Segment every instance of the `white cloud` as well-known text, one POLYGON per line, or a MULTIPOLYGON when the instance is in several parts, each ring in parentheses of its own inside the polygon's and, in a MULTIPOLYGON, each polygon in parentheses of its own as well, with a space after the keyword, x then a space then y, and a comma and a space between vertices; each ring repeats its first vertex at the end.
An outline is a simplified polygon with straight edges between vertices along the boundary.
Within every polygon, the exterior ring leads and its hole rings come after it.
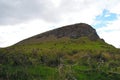
POLYGON ((59 7, 61 3, 61 0, 51 0, 51 1, 54 5, 55 7, 59 7))
POLYGON ((120 47, 120 40, 119 36, 120 32, 118 31, 112 31, 110 32, 102 31, 99 35, 108 43, 113 45, 118 48, 120 47))
MULTIPOLYGON (((67 14, 71 14, 72 12, 79 13, 79 16, 76 17, 85 16, 85 14, 90 15, 88 14, 93 14, 97 15, 94 13, 98 12, 97 13, 104 7, 105 7, 106 3, 105 4, 101 4, 103 3, 102 0, 100 1, 94 0, 90 1, 92 0, 41 0, 43 1, 37 0, 8 0, 10 1, 5 0, 1 0, 0 3, 0 14, 1 12, 0 18, 1 16, 0 20, 0 24, 5 24, 3 25, 10 24, 17 24, 25 22, 27 20, 29 20, 36 19, 36 18, 51 22, 61 22, 61 16, 66 15, 67 17, 67 14), (83 14, 82 10, 83 12, 84 10, 87 11, 88 13, 83 14), (88 12, 91 11, 92 10, 94 12, 88 12)), ((73 17, 71 18, 74 18, 75 14, 71 16, 73 17)))
POLYGON ((106 9, 107 9, 111 12, 113 13, 120 14, 120 10, 119 9, 120 5, 120 1, 118 0, 113 0, 115 1, 112 0, 108 1, 106 0, 108 4, 107 3, 106 9))
POLYGON ((107 25, 107 26, 97 29, 97 31, 100 36, 101 37, 108 43, 114 45, 116 47, 120 47, 120 36, 119 38, 120 30, 120 25, 119 27, 120 19, 120 15, 118 19, 118 20, 111 22, 112 23, 107 25))
POLYGON ((54 24, 46 22, 42 20, 32 20, 34 21, 29 21, 25 23, 21 24, 14 25, 0 26, 0 47, 4 47, 12 45, 19 41, 32 36, 46 31, 55 28, 51 26, 55 25, 54 24))

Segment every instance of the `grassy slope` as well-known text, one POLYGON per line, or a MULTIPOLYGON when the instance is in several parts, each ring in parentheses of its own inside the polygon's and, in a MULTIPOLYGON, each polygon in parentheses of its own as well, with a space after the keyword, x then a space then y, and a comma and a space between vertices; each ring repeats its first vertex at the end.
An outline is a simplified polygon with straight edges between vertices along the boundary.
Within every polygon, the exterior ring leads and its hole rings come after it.
POLYGON ((112 46, 107 44, 100 40, 94 41, 90 41, 88 38, 84 37, 83 38, 77 39, 62 38, 58 39, 51 40, 34 43, 24 44, 17 44, 13 46, 4 49, 0 49, 0 79, 9 80, 66 80, 64 79, 72 80, 76 80, 74 79, 81 80, 116 80, 120 79, 120 61, 120 50, 115 48, 112 46))

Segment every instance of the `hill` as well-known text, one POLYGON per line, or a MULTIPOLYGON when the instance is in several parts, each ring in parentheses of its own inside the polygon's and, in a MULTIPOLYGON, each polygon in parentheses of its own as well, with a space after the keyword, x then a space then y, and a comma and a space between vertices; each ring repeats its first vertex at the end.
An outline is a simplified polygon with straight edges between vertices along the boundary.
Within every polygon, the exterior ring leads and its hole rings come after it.
POLYGON ((43 33, 24 40, 10 47, 6 48, 0 49, 0 80, 119 80, 120 78, 120 63, 119 65, 120 59, 120 50, 115 48, 115 47, 104 42, 104 40, 100 39, 95 30, 90 25, 83 23, 77 23, 79 24, 75 24, 66 26, 43 33))
POLYGON ((69 25, 58 28, 44 33, 37 35, 22 41, 21 42, 29 44, 28 43, 28 42, 33 44, 33 42, 38 43, 42 41, 49 40, 53 39, 53 37, 58 39, 61 38, 65 37, 73 39, 76 39, 82 37, 87 37, 91 40, 95 40, 100 39, 95 30, 96 29, 93 29, 90 25, 83 23, 79 23, 77 24, 69 25))

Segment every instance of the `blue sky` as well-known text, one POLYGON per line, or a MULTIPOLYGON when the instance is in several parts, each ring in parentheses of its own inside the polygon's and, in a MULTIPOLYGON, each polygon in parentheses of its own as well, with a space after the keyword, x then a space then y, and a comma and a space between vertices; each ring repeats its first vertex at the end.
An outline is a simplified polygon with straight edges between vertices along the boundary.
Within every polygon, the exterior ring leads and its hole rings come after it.
POLYGON ((109 24, 114 21, 118 19, 118 14, 110 12, 109 10, 104 9, 101 14, 95 17, 95 19, 96 23, 92 25, 96 28, 99 28, 107 26, 109 24))
POLYGON ((120 25, 119 27, 120 21, 120 0, 75 0, 0 0, 0 47, 7 47, 12 45, 22 40, 40 33, 56 28, 66 25, 68 25, 78 23, 86 23, 92 25, 96 30, 99 36, 102 38, 108 43, 120 48, 120 37, 117 35, 120 34, 120 25))

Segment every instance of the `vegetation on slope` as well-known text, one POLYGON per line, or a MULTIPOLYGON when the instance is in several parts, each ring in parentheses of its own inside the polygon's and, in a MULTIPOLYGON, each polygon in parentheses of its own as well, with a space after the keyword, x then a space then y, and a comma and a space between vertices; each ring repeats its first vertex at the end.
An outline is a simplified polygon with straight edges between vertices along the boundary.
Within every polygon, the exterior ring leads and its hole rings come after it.
POLYGON ((0 49, 0 80, 66 80, 64 79, 69 80, 119 80, 120 78, 120 50, 108 44, 101 40, 98 40, 94 41, 90 40, 86 37, 82 37, 77 39, 73 39, 64 37, 62 38, 57 38, 59 39, 52 38, 51 40, 47 40, 40 42, 34 43, 21 44, 17 44, 8 48, 0 49))

